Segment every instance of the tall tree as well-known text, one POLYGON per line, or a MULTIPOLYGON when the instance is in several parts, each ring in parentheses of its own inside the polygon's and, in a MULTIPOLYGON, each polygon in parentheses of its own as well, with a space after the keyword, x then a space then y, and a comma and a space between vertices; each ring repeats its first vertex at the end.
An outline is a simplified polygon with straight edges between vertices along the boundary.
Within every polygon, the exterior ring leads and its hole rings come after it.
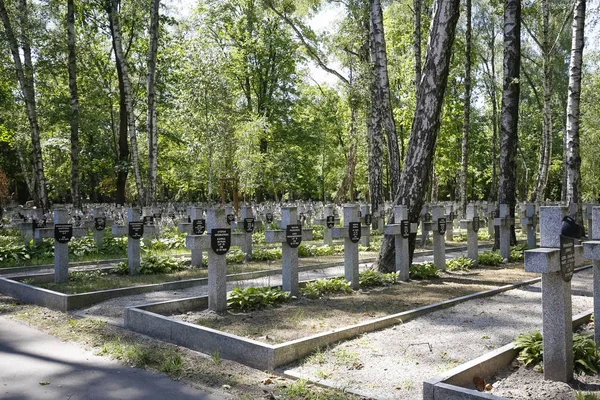
POLYGON ((146 204, 150 205, 155 202, 156 190, 158 151, 158 136, 156 106, 156 67, 158 40, 159 24, 159 12, 160 0, 151 0, 150 13, 149 44, 147 63, 148 67, 147 80, 147 118, 148 140, 148 179, 146 191, 147 197, 146 204))
POLYGON ((413 30, 413 44, 414 54, 415 76, 414 84, 415 86, 415 90, 417 90, 421 80, 421 4, 422 0, 413 0, 414 21, 413 30))
POLYGON ((505 0, 504 11, 504 53, 503 70, 504 76, 503 85, 501 120, 498 204, 509 204, 510 212, 514 214, 516 202, 516 165, 515 158, 517 149, 520 83, 519 84, 521 59, 520 41, 521 7, 520 0, 505 0))
MULTIPOLYGON (((411 133, 409 140, 400 183, 399 194, 394 203, 398 205, 405 201, 409 203, 408 212, 410 221, 418 221, 428 185, 433 165, 433 159, 437 137, 440 129, 442 107, 448 76, 456 25, 459 17, 459 0, 436 0, 432 20, 428 45, 423 70, 423 76, 417 92, 416 106, 411 133)), ((394 254, 394 243, 391 236, 385 236, 382 242, 382 246, 378 257, 378 270, 383 271, 395 271, 394 254)), ((410 239, 411 259, 417 233, 412 233, 410 239)), ((388 220, 393 221, 393 215, 389 215, 388 220)))
MULTIPOLYGON (((121 99, 124 103, 127 127, 130 143, 131 162, 133 165, 134 175, 138 197, 138 201, 143 205, 145 201, 144 190, 141 176, 134 111, 132 89, 129 74, 122 43, 122 34, 119 15, 119 0, 107 0, 106 5, 106 10, 109 18, 114 52, 118 72, 120 69, 120 79, 119 79, 121 99)), ((121 128, 124 123, 121 122, 121 128)))
POLYGON ((580 114, 581 81, 582 71, 582 56, 584 44, 584 33, 586 2, 585 0, 577 0, 572 27, 572 35, 571 56, 569 68, 569 84, 568 89, 566 147, 567 185, 567 201, 576 205, 576 218, 579 223, 582 223, 581 196, 581 177, 580 172, 581 166, 580 145, 579 136, 580 114))
POLYGON ((463 215, 466 215, 467 197, 468 164, 470 119, 471 87, 471 36, 472 32, 471 25, 471 13, 472 7, 471 0, 466 0, 466 21, 465 44, 465 65, 464 88, 463 131, 461 149, 462 153, 460 178, 459 185, 459 195, 461 207, 463 215))
POLYGON ((75 35, 75 11, 74 0, 68 0, 67 5, 67 13, 66 18, 67 26, 68 48, 68 61, 69 83, 71 110, 70 116, 71 140, 71 196, 74 207, 81 209, 81 198, 79 188, 79 155, 80 151, 79 140, 79 104, 77 82, 75 35))
POLYGON ((40 137, 40 130, 38 120, 38 116, 35 93, 34 76, 31 51, 31 42, 28 15, 29 17, 29 12, 26 0, 19 0, 18 10, 21 36, 20 39, 22 45, 20 49, 4 0, 0 0, 0 17, 4 26, 4 32, 8 41, 13 58, 16 73, 25 103, 30 132, 32 148, 32 159, 34 174, 34 186, 35 190, 32 194, 37 205, 47 211, 49 207, 46 185, 46 181, 43 164, 40 137), (23 53, 23 62, 21 59, 21 50, 23 53))

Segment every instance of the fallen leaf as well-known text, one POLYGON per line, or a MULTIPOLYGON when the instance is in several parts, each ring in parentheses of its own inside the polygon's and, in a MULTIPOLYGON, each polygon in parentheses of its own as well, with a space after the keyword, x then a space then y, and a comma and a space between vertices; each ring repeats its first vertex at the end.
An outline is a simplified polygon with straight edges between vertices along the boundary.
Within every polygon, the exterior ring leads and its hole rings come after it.
POLYGON ((482 378, 477 376, 473 378, 473 383, 475 384, 478 391, 484 391, 486 384, 485 380, 482 378))
POLYGON ((39 385, 43 386, 48 385, 51 383, 48 381, 41 381, 43 382, 39 382, 39 385))
POLYGON ((271 378, 267 378, 262 381, 262 382, 264 385, 268 385, 273 383, 272 379, 271 378))

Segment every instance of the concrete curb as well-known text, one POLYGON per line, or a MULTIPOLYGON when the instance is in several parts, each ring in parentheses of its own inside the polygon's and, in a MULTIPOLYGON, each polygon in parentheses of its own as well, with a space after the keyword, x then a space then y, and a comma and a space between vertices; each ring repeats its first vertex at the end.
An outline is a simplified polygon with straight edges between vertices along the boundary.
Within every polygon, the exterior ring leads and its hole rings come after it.
MULTIPOLYGON (((148 304, 126 308, 124 325, 127 329, 208 354, 218 352, 220 356, 259 369, 273 370, 312 353, 318 349, 343 340, 347 340, 365 333, 381 329, 408 321, 431 312, 450 307, 466 301, 490 296, 520 287, 540 282, 539 277, 468 295, 361 323, 304 338, 275 345, 271 345, 197 325, 176 320, 165 315, 205 309, 208 301, 206 296, 148 304)), ((579 272, 592 266, 584 266, 575 270, 579 272)))
MULTIPOLYGON (((518 353, 512 342, 502 347, 487 353, 475 359, 454 368, 439 376, 429 379, 423 383, 423 400, 448 400, 493 399, 500 400, 506 398, 487 393, 468 388, 473 385, 472 380, 475 377, 488 378, 509 365, 517 357, 518 353)), ((573 330, 590 321, 594 310, 589 310, 573 317, 573 330)))

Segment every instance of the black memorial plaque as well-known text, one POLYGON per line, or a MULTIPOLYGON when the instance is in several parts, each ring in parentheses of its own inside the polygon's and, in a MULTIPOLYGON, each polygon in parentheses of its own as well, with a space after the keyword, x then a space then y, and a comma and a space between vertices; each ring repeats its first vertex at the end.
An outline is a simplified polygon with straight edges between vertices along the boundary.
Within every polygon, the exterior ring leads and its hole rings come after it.
POLYGON ((206 223, 205 219, 194 219, 192 222, 192 231, 193 235, 202 235, 204 232, 206 228, 206 223))
POLYGON ((273 214, 271 213, 266 213, 265 216, 266 222, 270 224, 273 223, 273 214))
POLYGON ((55 224, 54 229, 54 239, 59 243, 67 243, 71 240, 73 233, 73 228, 72 224, 55 224))
POLYGON ((477 233, 480 227, 480 224, 479 217, 474 217, 473 220, 472 224, 473 228, 473 231, 477 233))
POLYGON ((143 237, 144 229, 144 223, 142 222, 129 222, 128 227, 128 232, 129 238, 138 240, 142 238, 143 237))
POLYGON ((98 217, 94 218, 94 227, 96 231, 101 231, 105 230, 106 226, 106 217, 98 217))
POLYGON ((154 213, 153 216, 155 220, 160 220, 162 218, 162 214, 160 213, 154 213))
POLYGON ((244 218, 244 231, 247 233, 252 233, 254 230, 255 222, 255 218, 251 217, 247 218, 244 218))
POLYGON ((407 238, 409 238, 410 232, 410 224, 409 220, 401 220, 400 225, 401 223, 401 236, 406 239, 407 238))
POLYGON ((235 219, 235 218, 234 214, 227 214, 227 222, 230 226, 231 224, 235 219))
POLYGON ((560 235, 560 256, 561 276, 565 282, 570 282, 574 273, 575 266, 575 262, 574 239, 560 235))
POLYGON ((32 227, 35 232, 36 229, 45 228, 46 226, 46 219, 44 218, 42 219, 33 219, 32 222, 32 227))
POLYGON ((443 235, 446 231, 446 218, 439 218, 438 221, 438 233, 443 235))
POLYGON ((326 227, 330 229, 334 227, 335 223, 335 217, 333 216, 327 216, 326 219, 326 227))
POLYGON ((371 225, 372 221, 372 214, 365 214, 365 224, 367 225, 371 225))
POLYGON ((211 234, 211 247, 214 252, 218 255, 222 255, 226 254, 229 250, 231 245, 231 228, 223 228, 221 229, 212 229, 211 234))
POLYGON ((152 216, 144 216, 143 218, 143 222, 145 226, 154 226, 154 217, 152 216))
POLYGON ((349 238, 351 242, 356 243, 360 240, 361 236, 361 223, 359 222, 350 222, 348 227, 349 231, 349 238))
POLYGON ((302 238, 302 228, 300 224, 291 224, 286 226, 286 243, 292 248, 297 248, 301 244, 302 238))

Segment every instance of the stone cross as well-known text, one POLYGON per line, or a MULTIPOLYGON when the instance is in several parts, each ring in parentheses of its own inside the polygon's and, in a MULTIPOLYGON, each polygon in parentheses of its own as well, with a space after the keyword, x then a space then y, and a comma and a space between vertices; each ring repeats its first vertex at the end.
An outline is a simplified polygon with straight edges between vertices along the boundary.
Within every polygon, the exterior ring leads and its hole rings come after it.
POLYGON ((325 205, 323 211, 323 218, 319 219, 315 219, 315 224, 319 225, 324 227, 323 232, 323 236, 324 244, 332 246, 333 242, 331 234, 331 228, 336 225, 339 224, 340 220, 339 218, 335 218, 334 209, 335 205, 325 205))
POLYGON ((444 237, 447 226, 447 222, 445 217, 444 208, 441 206, 431 206, 432 214, 432 222, 425 222, 425 229, 428 231, 432 231, 433 241, 434 263, 437 268, 442 271, 445 271, 446 267, 445 250, 445 242, 444 237))
POLYGON ((454 239, 453 232, 453 228, 455 216, 453 206, 454 205, 450 204, 445 206, 446 219, 447 223, 446 231, 445 235, 446 241, 448 241, 452 242, 454 239))
POLYGON ((489 236, 493 238, 495 234, 494 228, 494 224, 496 208, 494 202, 492 202, 487 204, 487 210, 488 232, 489 236))
POLYGON ((408 213, 407 206, 394 206, 394 224, 385 225, 385 235, 394 235, 395 243, 395 261, 396 271, 398 274, 398 280, 405 281, 409 280, 410 259, 409 254, 409 242, 408 238, 411 233, 416 233, 417 229, 417 223, 410 223, 408 220, 408 213))
POLYGON ((466 210, 466 219, 460 221, 461 229, 466 229, 467 233, 467 257, 473 260, 476 267, 478 264, 478 233, 480 226, 480 222, 479 218, 477 214, 477 206, 474 204, 468 204, 466 210))
POLYGON ((242 242, 241 246, 242 252, 246 254, 246 256, 251 258, 253 249, 252 236, 255 229, 259 228, 259 221, 257 221, 254 215, 253 210, 251 206, 241 206, 240 209, 240 220, 238 223, 238 228, 242 230, 242 242))
POLYGON ((428 205, 424 204, 421 210, 420 216, 421 224, 421 247, 424 247, 426 243, 429 233, 429 232, 426 228, 426 223, 431 221, 430 220, 430 215, 428 211, 428 205))
POLYGON ((153 235, 158 234, 158 230, 154 216, 151 208, 145 207, 142 210, 142 221, 144 224, 143 240, 145 246, 151 246, 151 240, 153 235))
MULTIPOLYGON (((372 215, 370 212, 370 205, 360 205, 360 216, 361 214, 360 222, 365 226, 371 227, 372 223, 372 215)), ((370 235, 364 235, 366 236, 361 236, 360 243, 363 246, 368 248, 370 245, 370 235)), ((385 215, 382 215, 383 220, 385 220, 385 215)))
POLYGON ((494 225, 499 227, 500 255, 506 260, 510 261, 510 242, 511 228, 514 224, 514 218, 510 214, 510 208, 508 204, 500 204, 499 209, 499 218, 494 218, 494 225))
MULTIPOLYGON (((585 218, 587 221, 587 229, 588 235, 591 239, 592 238, 593 232, 593 212, 594 204, 592 203, 587 203, 585 206, 585 218)), ((596 237, 593 238, 596 239, 596 237)))
POLYGON ((140 253, 140 240, 144 235, 145 228, 143 221, 140 220, 140 214, 139 210, 133 208, 129 208, 127 213, 128 217, 128 224, 121 226, 114 225, 112 228, 113 235, 118 236, 128 235, 128 266, 130 275, 138 275, 137 269, 140 267, 141 260, 140 253))
MULTIPOLYGON (((600 207, 592 207, 592 221, 588 220, 588 226, 592 227, 593 230, 589 231, 588 234, 592 240, 583 242, 584 254, 584 259, 592 260, 593 264, 593 299, 594 316, 600 316, 600 207)), ((594 323, 594 335, 595 343, 600 347, 600 323, 594 323)))
POLYGON ((542 273, 542 303, 544 367, 544 379, 565 382, 571 381, 573 377, 573 349, 572 324, 571 282, 564 280, 561 274, 561 241, 560 236, 563 218, 567 213, 567 209, 559 207, 540 207, 540 248, 526 251, 524 260, 525 271, 542 273))
POLYGON ((269 230, 265 231, 265 242, 272 243, 278 242, 282 243, 282 290, 289 292, 294 296, 297 296, 299 291, 298 274, 298 247, 303 240, 312 240, 312 230, 303 230, 299 221, 296 207, 282 207, 281 211, 282 217, 281 226, 283 230, 269 230))
POLYGON ((55 282, 60 283, 68 282, 68 265, 69 261, 68 244, 72 237, 78 237, 85 236, 86 232, 85 228, 75 228, 69 222, 69 217, 67 211, 63 209, 57 209, 53 211, 54 228, 41 228, 36 230, 36 237, 40 239, 47 238, 54 238, 54 260, 55 282))
POLYGON ((527 237, 527 246, 532 249, 536 247, 537 245, 536 231, 537 219, 535 204, 528 203, 524 205, 524 209, 522 213, 521 220, 522 229, 525 230, 527 237))
POLYGON ((106 216, 102 209, 97 207, 98 208, 94 208, 93 213, 94 223, 92 228, 94 240, 98 248, 102 247, 104 238, 104 231, 107 227, 111 227, 113 225, 114 221, 110 219, 106 218, 106 216))
POLYGON ((204 213, 202 209, 197 207, 190 207, 190 217, 191 223, 179 223, 178 229, 189 232, 186 238, 186 248, 191 250, 191 267, 196 268, 202 266, 202 253, 204 248, 208 248, 210 245, 203 234, 206 230, 206 221, 204 218, 204 213))
POLYGON ((370 227, 361 225, 358 214, 360 206, 352 204, 344 205, 343 213, 344 227, 332 228, 332 237, 336 239, 340 238, 344 238, 344 258, 345 280, 351 283, 351 287, 355 290, 359 288, 359 258, 358 243, 362 235, 370 235, 370 227))

